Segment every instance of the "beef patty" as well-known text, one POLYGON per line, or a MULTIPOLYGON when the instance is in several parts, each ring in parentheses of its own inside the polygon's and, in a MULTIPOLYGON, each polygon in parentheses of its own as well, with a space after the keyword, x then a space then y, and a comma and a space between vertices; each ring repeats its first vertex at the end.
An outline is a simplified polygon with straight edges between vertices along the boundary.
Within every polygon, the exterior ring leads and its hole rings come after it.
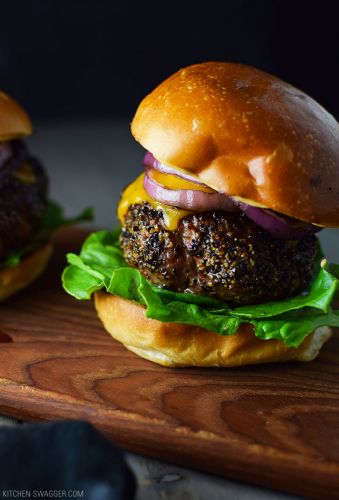
POLYGON ((154 209, 147 203, 130 205, 125 218, 125 224, 121 234, 121 244, 126 261, 130 266, 138 268, 152 283, 171 290, 212 296, 236 304, 251 304, 287 298, 305 290, 312 279, 314 259, 316 252, 316 238, 312 235, 298 241, 276 239, 241 213, 234 214, 218 211, 199 213, 183 218, 175 231, 166 231, 162 212, 154 209))
POLYGON ((12 252, 24 248, 32 239, 40 227, 43 216, 47 207, 48 180, 44 170, 37 159, 30 156, 26 146, 22 141, 17 140, 0 144, 0 263, 12 252))

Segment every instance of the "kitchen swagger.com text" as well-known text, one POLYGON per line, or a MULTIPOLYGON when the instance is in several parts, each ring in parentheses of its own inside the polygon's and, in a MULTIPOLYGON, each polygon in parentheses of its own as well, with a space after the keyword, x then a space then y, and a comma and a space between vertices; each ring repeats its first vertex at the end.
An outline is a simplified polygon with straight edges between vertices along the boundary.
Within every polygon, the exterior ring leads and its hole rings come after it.
POLYGON ((62 498, 84 498, 84 490, 64 490, 60 489, 42 490, 37 489, 35 490, 13 490, 0 490, 0 499, 10 499, 33 498, 37 499, 62 498))

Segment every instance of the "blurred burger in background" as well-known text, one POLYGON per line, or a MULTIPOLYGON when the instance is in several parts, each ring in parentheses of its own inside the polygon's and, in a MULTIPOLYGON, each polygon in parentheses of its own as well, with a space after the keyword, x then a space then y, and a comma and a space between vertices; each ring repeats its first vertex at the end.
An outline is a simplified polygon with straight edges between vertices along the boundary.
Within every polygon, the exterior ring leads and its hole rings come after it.
POLYGON ((339 132, 336 120, 307 95, 275 77, 250 67, 231 63, 211 62, 192 66, 179 71, 166 80, 142 101, 133 120, 132 133, 147 151, 144 160, 144 171, 123 193, 117 212, 122 225, 121 234, 102 232, 89 236, 79 256, 69 255, 69 265, 64 274, 64 285, 67 291, 79 299, 89 298, 94 290, 97 311, 106 329, 132 351, 148 359, 169 366, 233 366, 260 362, 313 359, 331 334, 330 326, 339 326, 339 314, 330 306, 338 285, 338 266, 327 264, 322 255, 316 236, 321 227, 339 227, 339 132))
POLYGON ((62 209, 55 203, 48 200, 48 179, 44 168, 38 159, 31 155, 24 141, 25 137, 31 135, 33 131, 31 122, 25 111, 12 99, 4 93, 0 91, 0 300, 3 300, 27 286, 36 279, 44 269, 52 252, 52 247, 49 239, 52 232, 62 225, 89 217, 90 211, 85 211, 80 217, 70 220, 64 218, 62 209))

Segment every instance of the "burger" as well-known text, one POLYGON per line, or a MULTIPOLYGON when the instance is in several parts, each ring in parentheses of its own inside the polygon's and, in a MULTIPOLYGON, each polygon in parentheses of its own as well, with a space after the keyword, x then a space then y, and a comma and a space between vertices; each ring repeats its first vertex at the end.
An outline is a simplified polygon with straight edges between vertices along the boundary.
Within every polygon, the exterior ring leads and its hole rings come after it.
POLYGON ((77 218, 66 220, 59 205, 48 200, 48 180, 44 169, 38 159, 31 155, 23 139, 33 133, 32 125, 26 112, 12 99, 4 93, 0 91, 0 301, 4 300, 33 282, 44 269, 52 252, 52 246, 49 240, 51 233, 62 225, 79 220, 88 219, 91 215, 90 210, 86 210, 77 218))
POLYGON ((337 121, 311 98, 301 91, 273 76, 245 65, 220 62, 209 62, 191 66, 179 71, 162 83, 141 102, 132 123, 132 135, 146 149, 143 172, 123 192, 118 208, 121 229, 92 233, 84 243, 79 255, 68 254, 69 265, 63 273, 64 289, 78 299, 89 299, 93 293, 98 314, 107 331, 130 350, 142 357, 165 366, 227 367, 258 363, 294 360, 309 361, 316 357, 322 346, 331 337, 331 327, 339 326, 339 313, 331 305, 338 287, 339 266, 326 262, 316 236, 322 227, 339 227, 339 130, 337 121))

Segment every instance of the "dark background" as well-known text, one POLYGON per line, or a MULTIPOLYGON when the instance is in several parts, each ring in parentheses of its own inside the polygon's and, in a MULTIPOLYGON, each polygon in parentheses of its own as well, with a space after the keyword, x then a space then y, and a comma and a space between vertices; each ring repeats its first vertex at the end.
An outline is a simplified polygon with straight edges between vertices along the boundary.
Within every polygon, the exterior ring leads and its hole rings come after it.
POLYGON ((131 118, 140 99, 169 74, 186 65, 207 60, 230 60, 250 64, 273 73, 306 91, 337 116, 339 115, 338 24, 336 1, 267 0, 207 1, 136 2, 107 0, 12 0, 1 3, 0 56, 1 88, 19 100, 28 110, 34 119, 49 118, 113 116, 125 116, 131 118))

